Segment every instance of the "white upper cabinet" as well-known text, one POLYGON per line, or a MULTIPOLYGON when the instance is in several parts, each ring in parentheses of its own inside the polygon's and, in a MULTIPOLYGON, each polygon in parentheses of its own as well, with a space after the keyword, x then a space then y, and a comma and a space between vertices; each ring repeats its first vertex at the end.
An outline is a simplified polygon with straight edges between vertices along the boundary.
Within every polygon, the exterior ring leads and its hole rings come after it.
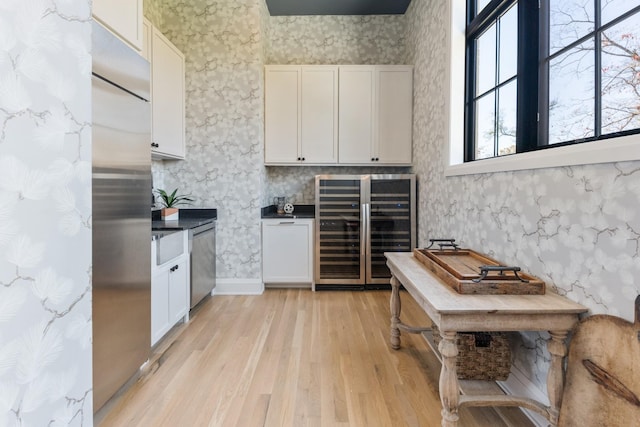
POLYGON ((151 45, 151 82, 152 124, 152 154, 154 158, 184 159, 185 155, 185 63, 184 56, 157 28, 153 27, 151 45))
POLYGON ((143 0, 93 0, 92 12, 94 17, 122 39, 128 43, 138 51, 142 50, 143 38, 143 0))
POLYGON ((143 58, 150 62, 151 62, 151 48, 153 25, 148 19, 144 18, 143 23, 143 33, 142 48, 140 53, 143 58))
POLYGON ((340 66, 339 112, 339 163, 344 164, 410 165, 412 161, 412 123, 413 95, 412 66, 390 65, 386 66, 340 66))
POLYGON ((320 65, 274 65, 265 67, 265 165, 287 164, 306 165, 371 165, 410 166, 412 161, 413 70, 411 66, 401 65, 342 65, 338 66, 320 65))
POLYGON ((339 162, 353 164, 374 163, 373 142, 374 108, 374 92, 375 74, 373 66, 340 66, 339 83, 339 162))
POLYGON ((265 66, 265 164, 334 164, 337 160, 337 104, 338 70, 337 66, 265 66))
POLYGON ((375 88, 376 105, 375 118, 373 157, 376 163, 405 165, 412 164, 412 148, 413 74, 412 66, 376 66, 375 88))
POLYGON ((299 151, 299 99, 300 71, 299 67, 281 66, 283 67, 265 67, 265 163, 295 163, 300 156, 299 151))

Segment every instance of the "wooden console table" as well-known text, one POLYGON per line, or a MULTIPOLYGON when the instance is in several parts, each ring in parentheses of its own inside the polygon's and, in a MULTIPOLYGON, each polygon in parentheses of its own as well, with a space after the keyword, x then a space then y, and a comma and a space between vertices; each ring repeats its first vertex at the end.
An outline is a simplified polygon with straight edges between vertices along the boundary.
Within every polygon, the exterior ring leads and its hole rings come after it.
POLYGON ((566 337, 579 319, 579 314, 586 312, 587 308, 568 299, 551 292, 541 295, 461 295, 439 280, 409 253, 385 253, 392 276, 391 281, 392 289, 390 302, 391 318, 391 331, 390 342, 393 349, 400 349, 400 330, 412 333, 420 333, 431 328, 408 326, 399 321, 401 306, 399 288, 402 283, 409 293, 438 327, 442 338, 438 348, 442 357, 442 365, 439 382, 439 392, 442 404, 442 427, 454 427, 458 425, 458 408, 462 406, 518 406, 533 410, 545 416, 553 427, 557 425, 564 384, 563 362, 567 352, 566 337), (456 337, 458 331, 550 331, 547 347, 552 359, 547 378, 547 390, 551 406, 528 398, 509 396, 481 395, 461 395, 456 370, 456 360, 458 353, 456 337))

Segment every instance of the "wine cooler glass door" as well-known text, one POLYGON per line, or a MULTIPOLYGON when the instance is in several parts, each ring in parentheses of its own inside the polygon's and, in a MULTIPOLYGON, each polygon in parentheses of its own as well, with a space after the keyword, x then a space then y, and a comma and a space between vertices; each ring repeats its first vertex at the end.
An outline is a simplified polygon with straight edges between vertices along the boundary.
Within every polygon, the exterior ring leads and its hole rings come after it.
POLYGON ((367 284, 386 284, 388 286, 391 275, 386 263, 385 252, 410 252, 415 246, 415 180, 414 176, 400 177, 389 177, 372 175, 370 188, 369 215, 369 230, 367 242, 367 284))
POLYGON ((353 285, 364 284, 365 277, 364 246, 366 228, 364 218, 364 193, 367 182, 359 175, 342 175, 338 177, 324 176, 316 176, 316 283, 330 285, 353 285))

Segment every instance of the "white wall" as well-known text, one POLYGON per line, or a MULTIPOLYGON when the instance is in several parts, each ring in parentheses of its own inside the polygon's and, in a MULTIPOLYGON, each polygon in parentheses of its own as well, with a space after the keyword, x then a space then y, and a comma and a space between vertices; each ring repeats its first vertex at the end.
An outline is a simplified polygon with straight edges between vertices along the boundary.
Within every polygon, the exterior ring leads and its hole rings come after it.
POLYGON ((91 73, 90 0, 65 1, 61 0, 43 1, 3 0, 0 4, 0 198, 3 202, 0 206, 0 426, 34 425, 87 426, 92 425, 91 316, 91 130, 90 77, 91 73))

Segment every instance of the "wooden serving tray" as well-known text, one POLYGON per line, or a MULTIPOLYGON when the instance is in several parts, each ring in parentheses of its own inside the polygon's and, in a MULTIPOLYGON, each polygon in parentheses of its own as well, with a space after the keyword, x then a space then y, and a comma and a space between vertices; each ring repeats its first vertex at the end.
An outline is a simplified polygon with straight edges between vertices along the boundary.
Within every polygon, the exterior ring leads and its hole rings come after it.
POLYGON ((423 264, 441 280, 461 294, 502 294, 525 295, 540 295, 545 293, 545 283, 539 279, 526 273, 520 272, 516 275, 513 271, 501 272, 489 272, 484 279, 478 282, 472 280, 481 277, 480 270, 481 266, 500 266, 501 264, 493 259, 469 249, 442 250, 420 249, 414 249, 413 254, 415 258, 423 264), (518 278, 526 280, 525 282, 518 278))

